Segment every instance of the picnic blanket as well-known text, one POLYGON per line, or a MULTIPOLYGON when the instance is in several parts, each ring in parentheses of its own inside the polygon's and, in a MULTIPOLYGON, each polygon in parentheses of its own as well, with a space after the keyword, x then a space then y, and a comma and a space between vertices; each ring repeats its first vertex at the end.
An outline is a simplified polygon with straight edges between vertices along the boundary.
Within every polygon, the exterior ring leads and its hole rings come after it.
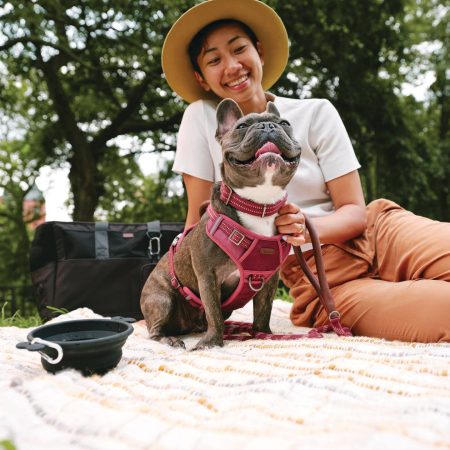
MULTIPOLYGON (((66 370, 52 376, 43 370, 38 354, 16 349, 14 344, 25 339, 29 330, 12 327, 0 328, 0 442, 7 441, 22 450, 109 449, 181 449, 185 450, 224 449, 335 449, 450 449, 450 344, 412 344, 369 338, 328 335, 321 339, 274 341, 265 340, 227 341, 224 347, 193 352, 177 349, 149 340, 143 322, 137 322, 125 345, 122 359, 117 367, 103 376, 84 377, 74 370, 66 370)), ((280 333, 306 331, 293 326, 288 319, 290 304, 277 299, 274 303, 271 323, 272 331, 280 333)), ((88 309, 78 309, 55 320, 99 317, 88 309)), ((250 304, 233 313, 232 320, 252 321, 252 308, 250 304)), ((185 340, 188 351, 197 342, 199 335, 189 335, 185 340)))

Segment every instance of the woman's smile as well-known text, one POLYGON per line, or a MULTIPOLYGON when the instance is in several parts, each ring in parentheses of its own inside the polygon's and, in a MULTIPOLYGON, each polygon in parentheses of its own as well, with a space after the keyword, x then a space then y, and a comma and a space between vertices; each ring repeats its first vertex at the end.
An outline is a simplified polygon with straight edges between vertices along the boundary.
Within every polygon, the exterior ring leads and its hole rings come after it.
POLYGON ((248 73, 244 75, 243 75, 238 78, 233 80, 226 83, 224 84, 230 88, 237 89, 241 89, 246 87, 245 81, 249 80, 249 75, 248 73))

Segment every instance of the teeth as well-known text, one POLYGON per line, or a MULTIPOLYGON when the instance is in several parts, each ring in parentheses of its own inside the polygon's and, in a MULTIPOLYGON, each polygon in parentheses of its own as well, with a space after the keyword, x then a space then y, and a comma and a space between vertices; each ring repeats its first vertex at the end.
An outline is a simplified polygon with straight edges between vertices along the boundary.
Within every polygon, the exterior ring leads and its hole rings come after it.
POLYGON ((238 85, 242 83, 248 79, 248 75, 244 75, 238 79, 228 83, 228 86, 233 87, 238 85))

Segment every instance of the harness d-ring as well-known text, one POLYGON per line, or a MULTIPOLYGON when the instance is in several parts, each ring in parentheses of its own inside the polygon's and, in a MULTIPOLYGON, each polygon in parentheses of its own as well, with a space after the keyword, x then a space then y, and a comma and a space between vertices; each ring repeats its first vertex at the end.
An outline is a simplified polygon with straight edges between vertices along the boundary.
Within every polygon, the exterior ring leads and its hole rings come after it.
POLYGON ((264 287, 265 281, 263 277, 260 277, 260 280, 262 280, 261 285, 259 288, 255 288, 252 284, 252 276, 251 274, 248 278, 248 282, 250 289, 251 289, 255 292, 258 292, 264 287))

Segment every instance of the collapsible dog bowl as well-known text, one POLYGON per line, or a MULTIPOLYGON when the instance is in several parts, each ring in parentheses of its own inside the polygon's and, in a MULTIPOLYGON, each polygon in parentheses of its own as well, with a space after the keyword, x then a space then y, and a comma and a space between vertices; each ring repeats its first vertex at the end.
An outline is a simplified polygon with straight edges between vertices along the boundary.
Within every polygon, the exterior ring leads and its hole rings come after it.
POLYGON ((110 319, 95 319, 73 320, 41 326, 30 332, 27 337, 28 342, 21 342, 16 345, 17 348, 32 351, 38 351, 41 355, 41 363, 47 371, 53 373, 66 368, 73 368, 81 371, 84 375, 103 374, 115 367, 119 362, 122 356, 122 348, 127 338, 133 331, 133 327, 128 323, 135 319, 114 318, 110 319))

